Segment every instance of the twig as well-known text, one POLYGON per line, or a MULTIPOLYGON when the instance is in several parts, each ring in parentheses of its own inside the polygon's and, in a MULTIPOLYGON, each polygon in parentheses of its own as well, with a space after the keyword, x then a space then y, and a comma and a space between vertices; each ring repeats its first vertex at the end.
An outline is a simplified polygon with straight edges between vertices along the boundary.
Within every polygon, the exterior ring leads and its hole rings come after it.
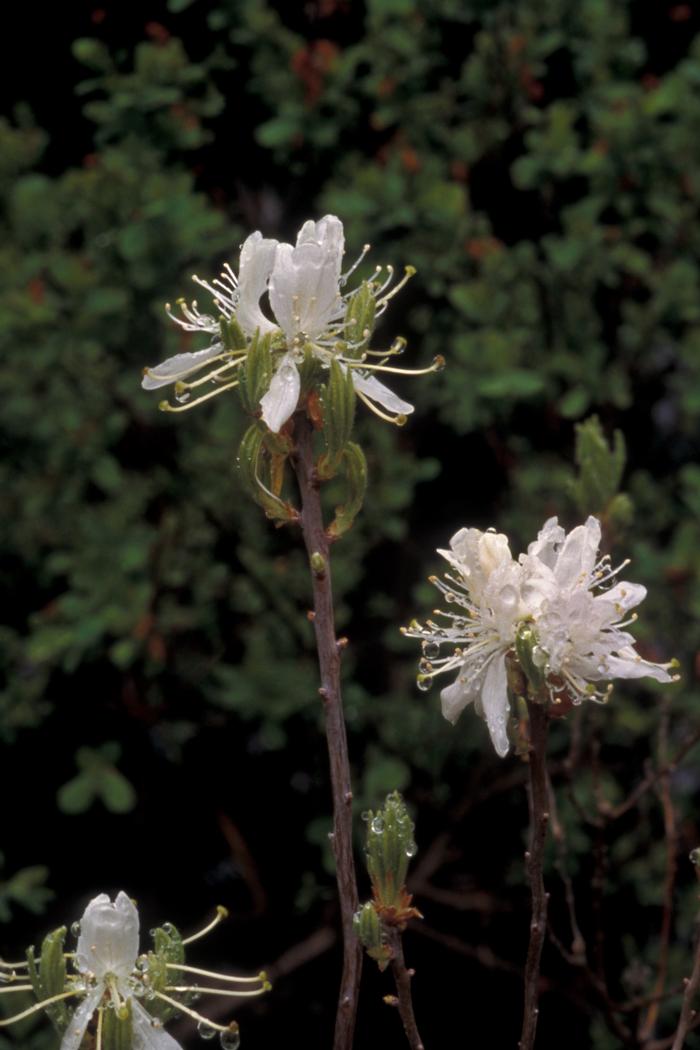
POLYGON ((407 970, 404 957, 401 932, 395 928, 387 927, 387 941, 392 953, 391 962, 391 967, 395 982, 398 995, 398 1001, 397 1005, 407 1039, 411 1050, 424 1050, 424 1046, 418 1031, 413 1009, 411 985, 412 971, 407 970))
POLYGON ((340 683, 340 664, 341 646, 336 638, 330 566, 330 542, 324 527, 318 480, 314 468, 312 425, 304 413, 295 415, 296 454, 293 461, 302 503, 300 523, 308 557, 319 567, 311 566, 314 604, 313 619, 321 678, 320 694, 323 701, 333 800, 333 847, 343 929, 343 968, 335 1026, 334 1050, 352 1049, 362 964, 362 951, 353 929, 353 916, 358 908, 358 893, 352 847, 352 795, 347 740, 340 683))
MULTIPOLYGON (((667 978, 669 949, 672 926, 673 902, 677 868, 676 816, 671 793, 668 758, 669 702, 666 698, 663 703, 658 733, 658 759, 660 767, 667 769, 660 779, 659 790, 662 805, 666 851, 666 866, 663 895, 663 907, 658 958, 657 978, 652 992, 653 996, 661 996, 664 991, 667 978)), ((640 1024, 639 1037, 641 1043, 647 1041, 653 1033, 659 1010, 659 1001, 655 1001, 650 1004, 643 1022, 640 1024)))
POLYGON ((700 989, 700 937, 698 937, 692 973, 686 984, 678 1026, 672 1043, 671 1050, 681 1050, 684 1044, 685 1038, 689 1030, 697 1024, 700 1019, 696 1016, 697 1012, 693 1008, 693 1002, 700 989))
POLYGON ((667 775, 672 774, 683 759, 700 741, 700 730, 698 730, 681 746, 670 761, 656 770, 651 770, 624 801, 609 811, 608 816, 610 820, 616 820, 633 808, 642 796, 647 791, 660 779, 667 775))
POLYGON ((543 871, 544 849, 549 818, 547 796, 546 747, 548 724, 548 714, 543 704, 527 700, 530 723, 530 789, 529 798, 530 820, 530 836, 529 849, 525 856, 532 900, 531 911, 530 934, 524 974, 524 1004, 522 1030, 519 1045, 520 1050, 532 1050, 537 1029, 541 955, 545 938, 548 898, 544 888, 543 871))

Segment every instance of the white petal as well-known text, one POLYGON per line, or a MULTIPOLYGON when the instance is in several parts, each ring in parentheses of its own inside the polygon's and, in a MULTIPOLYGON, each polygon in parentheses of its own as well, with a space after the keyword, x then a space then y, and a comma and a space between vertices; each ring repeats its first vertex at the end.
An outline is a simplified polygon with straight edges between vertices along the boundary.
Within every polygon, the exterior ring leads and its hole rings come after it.
POLYGON ((462 677, 462 670, 453 684, 442 689, 440 696, 443 717, 454 725, 461 713, 477 696, 473 683, 462 677))
POLYGON ((62 1040, 60 1050, 78 1050, 83 1040, 88 1025, 104 994, 104 987, 100 984, 81 1002, 75 1011, 62 1040))
POLYGON ((507 679, 504 653, 499 652, 490 661, 483 683, 481 694, 481 704, 494 748, 500 757, 504 757, 508 752, 510 745, 506 728, 509 711, 507 692, 507 679))
POLYGON ((260 300, 267 288, 268 282, 273 266, 278 242, 273 239, 265 239, 260 232, 256 231, 247 238, 241 247, 238 281, 238 300, 236 312, 236 319, 245 333, 252 336, 257 328, 264 334, 277 328, 263 313, 260 307, 260 300))
POLYGON ((142 388, 148 390, 154 390, 174 382, 186 376, 200 367, 208 361, 222 353, 224 346, 220 343, 216 343, 211 346, 196 352, 181 353, 170 358, 155 367, 145 369, 142 381, 142 388))
POLYGON ((403 415, 408 415, 414 411, 413 406, 400 398, 392 391, 373 376, 365 376, 353 369, 352 376, 355 388, 360 391, 368 398, 392 413, 403 415))
POLYGON ((272 379, 269 389, 261 400, 262 418, 272 432, 277 433, 295 411, 299 399, 300 387, 300 375, 292 353, 287 353, 283 357, 272 379))
POLYGON ((312 241, 305 241, 294 248, 286 243, 278 245, 273 271, 269 283, 270 302, 275 318, 290 342, 301 334, 313 341, 342 311, 342 300, 339 289, 339 269, 334 255, 322 245, 312 241))
POLYGON ((559 554, 553 570, 558 584, 563 587, 571 587, 581 583, 590 575, 597 561, 601 535, 600 522, 590 515, 585 524, 574 529, 568 534, 559 554))
POLYGON ((77 968, 81 973, 92 972, 99 980, 109 972, 121 978, 128 976, 134 968, 139 946, 139 922, 138 913, 133 903, 125 893, 120 892, 113 904, 105 893, 98 896, 89 903, 80 921, 80 933, 76 953, 77 968))
POLYGON ((138 1001, 132 998, 131 1002, 133 1026, 133 1039, 132 1050, 181 1050, 181 1045, 171 1036, 166 1032, 162 1026, 153 1024, 153 1019, 138 1001))
POLYGON ((641 603, 648 593, 644 586, 626 581, 620 581, 613 587, 595 596, 595 602, 606 602, 612 604, 618 613, 625 612, 641 603))
POLYGON ((606 680, 616 678, 635 678, 650 677, 660 682, 667 683, 673 681, 673 677, 664 665, 653 663, 645 660, 631 647, 619 650, 618 655, 606 655, 603 661, 606 671, 600 677, 606 680))
POLYGON ((544 524, 538 534, 537 539, 528 546, 527 557, 537 557, 547 567, 552 568, 556 561, 557 550, 564 541, 566 534, 564 529, 558 525, 558 517, 551 517, 544 524))

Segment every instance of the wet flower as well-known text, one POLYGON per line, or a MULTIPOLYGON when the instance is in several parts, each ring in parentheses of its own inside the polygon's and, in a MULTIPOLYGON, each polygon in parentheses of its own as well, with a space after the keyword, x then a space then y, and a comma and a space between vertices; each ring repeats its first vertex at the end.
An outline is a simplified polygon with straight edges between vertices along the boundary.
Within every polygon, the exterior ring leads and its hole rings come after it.
POLYGON ((219 1025, 196 1012, 181 999, 207 993, 228 996, 256 996, 270 988, 264 973, 251 978, 228 976, 184 965, 184 947, 212 930, 227 913, 220 908, 215 919, 202 931, 184 940, 170 923, 154 931, 155 951, 139 956, 139 918, 135 904, 121 891, 113 902, 104 893, 90 901, 80 921, 76 953, 63 953, 64 928, 49 935, 43 943, 40 967, 35 965, 33 951, 28 952, 26 963, 0 963, 0 994, 20 991, 37 993, 40 1002, 16 1015, 0 1021, 0 1026, 7 1026, 44 1008, 62 1033, 61 1050, 79 1050, 89 1026, 94 1028, 96 1050, 112 1045, 112 1037, 118 1031, 117 1046, 131 1045, 134 1050, 179 1050, 180 1045, 163 1028, 163 1020, 182 1012, 197 1022, 201 1033, 219 1036, 224 1050, 237 1050, 239 1039, 237 1024, 219 1025), (204 987, 187 983, 191 975, 224 983, 224 987, 204 987), (67 1000, 81 1000, 73 1010, 66 1009, 67 1000), (250 991, 225 985, 251 985, 250 991), (74 972, 66 972, 66 960, 70 960, 74 972))
POLYGON ((541 666, 552 698, 563 692, 574 704, 586 699, 602 701, 608 698, 612 684, 601 690, 597 684, 619 678, 651 677, 662 683, 673 682, 673 662, 662 664, 646 661, 634 649, 635 638, 625 629, 637 619, 637 613, 629 614, 647 595, 642 585, 616 579, 628 560, 613 569, 608 555, 600 557, 601 527, 595 516, 590 518, 567 534, 554 517, 548 520, 521 560, 527 581, 527 600, 532 610, 541 666))
POLYGON ((450 551, 438 551, 449 563, 453 572, 432 580, 455 611, 434 610, 440 621, 414 622, 402 632, 422 640, 423 656, 419 666, 418 687, 428 689, 436 676, 458 669, 457 679, 441 691, 442 714, 453 723, 471 701, 486 721, 496 752, 503 757, 509 750, 507 720, 509 712, 507 658, 514 659, 527 637, 528 666, 521 666, 539 699, 558 703, 565 698, 576 705, 585 699, 606 701, 613 685, 600 689, 599 684, 617 678, 651 677, 660 682, 674 681, 673 663, 659 664, 644 660, 634 649, 634 637, 625 630, 637 617, 629 612, 646 597, 644 586, 615 579, 627 562, 613 569, 608 556, 599 557, 601 530, 597 518, 592 517, 567 535, 554 517, 547 521, 525 555, 514 561, 505 535, 463 528, 450 540, 450 551))
POLYGON ((441 578, 430 578, 447 602, 455 607, 455 611, 434 610, 441 622, 428 620, 425 625, 415 622, 403 630, 405 635, 422 639, 423 652, 418 679, 419 688, 429 688, 435 676, 458 669, 457 679, 441 691, 443 717, 454 723, 467 705, 474 702, 477 711, 486 721, 493 744, 498 754, 504 756, 509 748, 507 729, 508 704, 505 656, 513 646, 518 623, 528 614, 522 597, 523 569, 512 557, 507 539, 503 534, 471 528, 459 530, 450 541, 450 550, 438 550, 454 570, 441 578), (448 650, 441 656, 443 646, 448 650))
POLYGON ((309 220, 300 229, 294 246, 263 238, 260 232, 251 233, 242 246, 238 276, 227 263, 219 278, 209 282, 193 277, 211 296, 217 316, 201 313, 197 304, 179 301, 180 317, 167 306, 170 317, 187 332, 202 332, 213 338, 209 346, 199 351, 181 353, 144 372, 142 386, 149 390, 175 384, 176 406, 161 402, 162 409, 180 412, 238 386, 251 341, 257 334, 270 337, 274 367, 268 387, 260 401, 260 415, 272 432, 278 432, 297 408, 301 390, 300 366, 308 352, 325 369, 334 360, 351 372, 356 395, 383 419, 400 424, 414 408, 377 379, 376 373, 422 374, 443 366, 439 358, 427 369, 409 371, 396 368, 387 363, 404 349, 399 339, 387 351, 373 351, 366 346, 375 321, 414 271, 408 267, 403 278, 395 284, 390 266, 384 279, 378 266, 373 278, 345 292, 347 281, 369 250, 369 245, 345 274, 341 274, 344 249, 343 225, 337 217, 329 215, 316 222, 309 220), (273 318, 268 317, 260 303, 266 295, 273 318), (208 390, 191 401, 193 391, 208 390))

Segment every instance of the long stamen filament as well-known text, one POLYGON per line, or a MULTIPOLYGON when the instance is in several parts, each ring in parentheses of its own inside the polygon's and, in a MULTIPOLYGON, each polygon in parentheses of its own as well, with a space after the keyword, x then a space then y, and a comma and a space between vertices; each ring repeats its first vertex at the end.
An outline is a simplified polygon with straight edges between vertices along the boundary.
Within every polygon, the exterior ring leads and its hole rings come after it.
POLYGON ((182 941, 182 945, 188 945, 205 936, 220 924, 224 919, 228 917, 228 910, 222 906, 218 906, 215 916, 209 924, 201 930, 182 941))
POLYGON ((218 376, 230 369, 238 367, 245 362, 247 355, 243 353, 243 356, 235 360, 229 361, 217 369, 192 382, 180 382, 182 388, 190 390, 202 385, 210 381, 214 381, 218 376))
POLYGON ((399 414, 392 416, 382 411, 356 388, 355 393, 373 413, 383 420, 398 426, 403 426, 406 421, 406 416, 399 414))
POLYGON ((265 983, 267 980, 266 972, 262 971, 257 975, 253 977, 241 977, 230 975, 225 975, 214 972, 182 964, 172 963, 166 963, 166 968, 220 980, 224 981, 246 983, 254 983, 258 982, 265 983))
POLYGON ((190 986, 181 986, 166 986, 166 991, 172 992, 183 993, 194 992, 202 994, 208 994, 232 997, 255 997, 263 994, 269 989, 264 986, 256 990, 238 991, 230 989, 225 989, 211 988, 194 985, 190 986))
POLYGON ((70 991, 58 994, 42 1001, 36 1004, 20 1013, 9 1018, 0 1020, 0 1027, 6 1027, 27 1017, 28 1017, 50 1005, 81 993, 79 989, 75 989, 70 991))
POLYGON ((16 962, 8 962, 0 961, 0 969, 4 969, 13 970, 24 968, 28 968, 28 962, 24 961, 16 962))
POLYGON ((404 275, 395 287, 380 299, 377 299, 377 305, 383 307, 398 293, 415 274, 416 270, 411 266, 406 266, 404 275))
POLYGON ((162 992, 153 990, 153 993, 155 997, 167 1003, 178 1011, 186 1014, 199 1023, 219 1032, 226 1032, 230 1031, 230 1026, 221 1025, 207 1018, 162 992))
POLYGON ((21 992, 32 991, 34 986, 30 985, 15 985, 13 984, 6 987, 0 988, 0 995, 5 994, 21 992))
POLYGON ((406 369, 389 366, 382 364, 370 364, 360 361, 356 363, 352 360, 347 362, 347 366, 351 369, 357 369, 390 373, 401 375, 409 375, 416 376, 428 374, 435 371, 439 371, 443 368, 445 363, 444 358, 438 356, 430 366, 420 369, 406 369))
POLYGON ((184 412, 226 391, 234 388, 239 385, 239 380, 235 380, 232 383, 226 384, 184 405, 174 406, 166 401, 161 401, 158 407, 161 411, 177 413, 184 412))

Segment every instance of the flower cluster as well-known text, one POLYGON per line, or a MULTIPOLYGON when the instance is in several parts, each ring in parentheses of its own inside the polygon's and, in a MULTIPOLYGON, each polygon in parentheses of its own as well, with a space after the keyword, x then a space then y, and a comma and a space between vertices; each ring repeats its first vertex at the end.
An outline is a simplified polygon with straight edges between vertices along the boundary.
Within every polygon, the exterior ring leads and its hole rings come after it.
POLYGON ((134 1050, 180 1050, 180 1045, 163 1028, 163 1020, 182 1012, 197 1022, 200 1033, 207 1038, 218 1034, 223 1050, 237 1050, 240 1040, 237 1023, 221 1025, 197 1013, 184 1001, 205 993, 227 996, 258 996, 270 988, 264 973, 251 977, 233 977, 185 965, 184 946, 202 937, 216 926, 227 913, 220 908, 215 919, 203 930, 183 940, 171 923, 153 931, 154 951, 139 956, 139 917, 135 904, 121 891, 113 903, 105 893, 91 900, 75 930, 79 934, 75 953, 63 953, 64 927, 45 938, 38 968, 31 949, 24 963, 0 963, 1 992, 34 992, 41 1001, 19 1014, 0 1021, 0 1027, 12 1024, 39 1010, 46 1010, 62 1034, 61 1050, 79 1050, 90 1025, 94 1022, 95 1050, 108 1050, 112 1047, 132 1046, 134 1050), (190 983, 191 976, 223 982, 225 987, 206 987, 190 983), (67 1001, 80 999, 75 1009, 67 1009, 67 1001), (67 972, 66 960, 70 960, 74 973, 67 972))
POLYGON ((335 359, 344 372, 351 372, 356 395, 381 418, 401 425, 414 408, 378 380, 376 373, 422 374, 443 367, 442 357, 425 370, 401 370, 387 363, 403 351, 403 340, 396 340, 388 350, 374 352, 368 345, 374 323, 414 271, 408 267, 403 278, 394 284, 393 267, 377 268, 372 280, 362 282, 352 290, 344 292, 347 282, 370 248, 366 245, 357 261, 343 274, 344 235, 341 220, 329 214, 317 222, 307 220, 298 233, 295 246, 265 238, 256 230, 242 244, 238 276, 227 263, 220 277, 209 283, 194 275, 193 279, 211 295, 217 316, 201 313, 196 302, 179 301, 180 317, 167 305, 168 314, 185 332, 209 334, 213 341, 202 350, 177 354, 155 367, 145 369, 142 385, 147 390, 173 385, 179 407, 162 401, 163 410, 182 411, 238 386, 252 340, 268 336, 273 357, 273 368, 268 388, 259 401, 259 414, 271 432, 278 433, 297 408, 303 383, 299 368, 308 354, 326 370, 335 359), (265 296, 274 320, 267 316, 260 303, 265 296))
POLYGON ((419 668, 418 687, 429 688, 435 676, 457 669, 457 679, 441 691, 442 714, 453 723, 471 701, 486 721, 496 752, 503 757, 509 750, 507 719, 509 714, 507 656, 516 653, 524 635, 528 641, 528 665, 524 669, 541 694, 556 704, 566 699, 576 705, 585 699, 605 701, 613 685, 601 689, 599 684, 617 678, 651 677, 661 682, 672 682, 671 665, 646 661, 634 650, 634 638, 625 629, 637 618, 631 611, 647 595, 644 586, 615 579, 628 562, 613 568, 608 556, 599 557, 601 529, 598 519, 593 517, 567 534, 554 517, 547 521, 526 553, 514 560, 505 535, 464 528, 452 537, 449 550, 439 550, 453 571, 432 580, 455 611, 434 610, 441 622, 412 623, 403 633, 422 640, 423 656, 419 668))

